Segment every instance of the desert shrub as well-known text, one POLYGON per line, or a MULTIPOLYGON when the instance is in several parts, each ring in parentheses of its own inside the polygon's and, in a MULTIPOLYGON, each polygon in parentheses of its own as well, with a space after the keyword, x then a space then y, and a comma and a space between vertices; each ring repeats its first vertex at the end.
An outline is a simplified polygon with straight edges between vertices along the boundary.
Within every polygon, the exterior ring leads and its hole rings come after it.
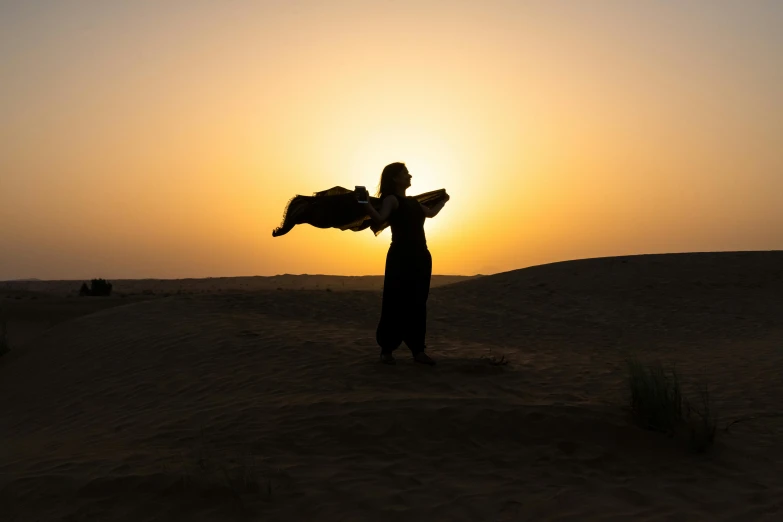
POLYGON ((103 279, 93 279, 92 278, 89 289, 86 283, 83 283, 78 294, 81 296, 110 296, 112 292, 112 284, 103 279))
POLYGON ((629 376, 630 402, 635 422, 642 428, 674 435, 687 436, 691 450, 695 452, 705 452, 714 445, 717 423, 717 418, 706 386, 700 391, 698 401, 692 402, 683 396, 679 376, 673 367, 667 369, 660 363, 646 365, 632 359, 628 362, 629 376))
POLYGON ((112 284, 107 281, 103 279, 92 279, 91 284, 90 291, 92 296, 107 296, 111 295, 112 289, 112 284))

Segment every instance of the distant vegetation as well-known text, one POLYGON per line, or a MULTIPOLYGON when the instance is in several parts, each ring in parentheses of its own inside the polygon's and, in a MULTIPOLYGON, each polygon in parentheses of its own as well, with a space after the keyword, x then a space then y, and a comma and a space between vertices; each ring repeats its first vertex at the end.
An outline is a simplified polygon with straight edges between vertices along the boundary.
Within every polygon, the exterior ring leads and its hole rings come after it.
POLYGON ((79 296, 110 296, 112 292, 112 284, 103 279, 93 279, 89 288, 86 283, 83 283, 79 292, 79 296))
POLYGON ((666 369, 661 363, 646 365, 632 359, 628 364, 629 372, 630 402, 635 421, 642 428, 674 435, 682 435, 687 436, 691 450, 695 452, 705 452, 713 446, 716 434, 717 420, 707 387, 700 390, 698 401, 692 402, 683 397, 679 377, 674 368, 666 369))

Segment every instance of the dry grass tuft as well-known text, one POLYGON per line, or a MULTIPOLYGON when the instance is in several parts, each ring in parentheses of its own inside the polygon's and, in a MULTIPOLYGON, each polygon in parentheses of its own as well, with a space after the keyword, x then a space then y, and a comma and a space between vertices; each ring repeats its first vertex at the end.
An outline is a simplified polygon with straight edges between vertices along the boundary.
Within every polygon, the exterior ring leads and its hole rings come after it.
POLYGON ((699 453, 707 452, 714 445, 717 425, 717 417, 706 386, 700 390, 698 400, 693 403, 683 396, 680 379, 674 367, 666 368, 660 363, 646 365, 632 359, 628 362, 629 376, 630 403, 635 422, 642 428, 672 435, 687 435, 690 450, 699 453))
POLYGON ((510 361, 506 358, 504 354, 497 355, 493 353, 491 347, 488 354, 481 357, 481 360, 484 361, 493 366, 504 366, 508 365, 510 361))

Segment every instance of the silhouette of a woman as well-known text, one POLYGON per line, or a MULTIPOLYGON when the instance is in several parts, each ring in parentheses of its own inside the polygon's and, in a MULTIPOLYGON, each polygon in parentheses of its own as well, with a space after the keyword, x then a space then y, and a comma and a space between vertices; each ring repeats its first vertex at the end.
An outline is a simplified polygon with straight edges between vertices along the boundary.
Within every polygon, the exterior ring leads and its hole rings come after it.
POLYGON ((410 186, 412 177, 404 163, 397 162, 387 165, 382 172, 377 194, 383 203, 379 212, 369 203, 364 204, 367 214, 378 224, 389 222, 392 232, 392 240, 386 259, 381 316, 376 332, 376 340, 381 349, 380 360, 386 364, 395 364, 392 353, 404 341, 409 348, 416 362, 432 365, 436 363, 425 353, 426 317, 426 307, 430 286, 432 267, 432 258, 427 246, 424 230, 425 218, 436 216, 450 197, 430 208, 418 202, 415 198, 406 196, 406 189, 410 186))

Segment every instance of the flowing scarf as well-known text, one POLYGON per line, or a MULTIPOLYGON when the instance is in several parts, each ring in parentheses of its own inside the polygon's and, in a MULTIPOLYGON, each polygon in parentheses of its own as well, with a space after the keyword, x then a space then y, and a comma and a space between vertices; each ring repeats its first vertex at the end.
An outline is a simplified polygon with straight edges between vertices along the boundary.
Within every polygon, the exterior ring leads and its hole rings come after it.
MULTIPOLYGON (((373 223, 363 204, 358 203, 354 191, 337 186, 330 189, 315 193, 311 196, 298 195, 290 199, 285 209, 281 226, 272 231, 273 238, 287 234, 294 226, 301 224, 309 224, 318 228, 337 228, 341 230, 359 231, 369 228, 378 236, 388 225, 388 221, 380 224, 373 223)), ((446 193, 445 188, 413 196, 424 206, 435 206, 446 198, 446 193)), ((383 204, 380 198, 370 197, 369 202, 378 212, 383 204)))

